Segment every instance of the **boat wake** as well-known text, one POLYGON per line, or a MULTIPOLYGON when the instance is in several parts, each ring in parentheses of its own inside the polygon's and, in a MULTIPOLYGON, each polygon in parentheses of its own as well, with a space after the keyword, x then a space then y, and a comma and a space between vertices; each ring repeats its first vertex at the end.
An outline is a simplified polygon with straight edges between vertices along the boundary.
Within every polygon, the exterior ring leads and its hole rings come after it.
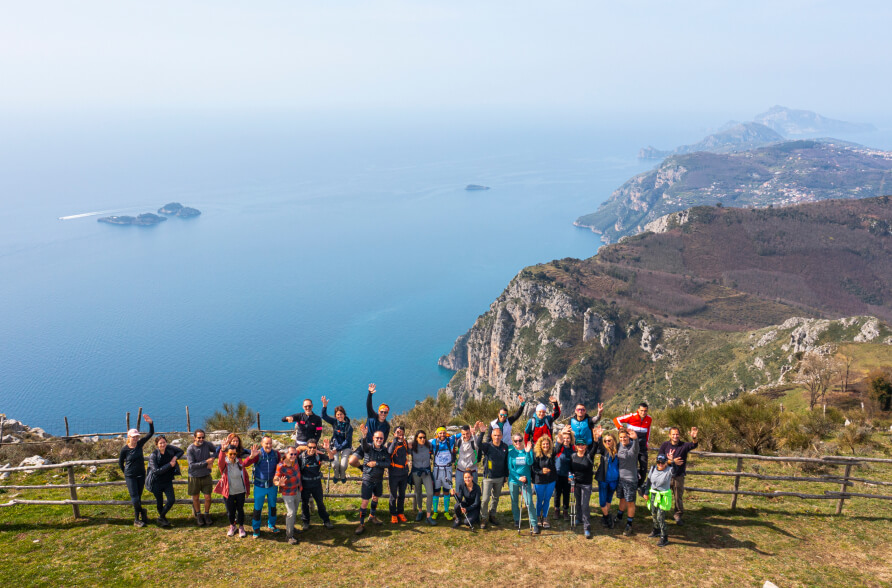
POLYGON ((109 213, 114 211, 97 211, 95 212, 91 212, 72 215, 64 216, 59 217, 59 220, 69 220, 87 217, 100 215, 109 213))

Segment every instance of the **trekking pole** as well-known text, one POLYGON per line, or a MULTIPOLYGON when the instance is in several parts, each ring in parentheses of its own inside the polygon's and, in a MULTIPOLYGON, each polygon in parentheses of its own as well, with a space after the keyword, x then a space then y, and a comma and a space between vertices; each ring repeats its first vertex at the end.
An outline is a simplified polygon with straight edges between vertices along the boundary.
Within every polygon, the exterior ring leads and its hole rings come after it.
POLYGON ((467 512, 463 512, 464 517, 466 522, 471 530, 473 531, 474 529, 473 525, 470 522, 467 516, 467 512))
POLYGON ((326 495, 330 495, 331 474, 332 472, 332 464, 333 463, 329 462, 328 467, 328 475, 326 491, 326 495))
POLYGON ((520 515, 518 521, 518 534, 521 533, 523 513, 525 509, 524 499, 523 486, 521 489, 519 502, 520 508, 520 515))
POLYGON ((571 489, 570 504, 570 525, 574 530, 577 525, 577 506, 575 494, 575 480, 571 475, 570 480, 571 489))
MULTIPOLYGON (((531 534, 533 530, 533 523, 532 519, 528 517, 529 521, 530 528, 531 534)), ((525 490, 527 486, 528 482, 523 484, 522 491, 526 491, 525 490)), ((525 503, 525 499, 524 497, 524 501, 525 503)), ((537 515, 538 517, 538 512, 537 515)))

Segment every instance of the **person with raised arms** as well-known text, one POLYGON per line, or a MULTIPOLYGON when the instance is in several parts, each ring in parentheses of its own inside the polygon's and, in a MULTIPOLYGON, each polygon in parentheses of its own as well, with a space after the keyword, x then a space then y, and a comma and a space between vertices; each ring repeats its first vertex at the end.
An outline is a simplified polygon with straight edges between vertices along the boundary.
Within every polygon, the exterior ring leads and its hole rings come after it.
POLYGON ((444 517, 448 520, 452 520, 452 515, 449 508, 452 485, 452 465, 454 461, 455 446, 457 441, 461 436, 460 434, 449 436, 445 427, 439 427, 436 431, 436 437, 431 442, 433 466, 433 486, 434 490, 432 519, 435 521, 438 517, 440 496, 444 494, 444 517))
POLYGON ((554 446, 552 439, 549 435, 541 435, 534 447, 534 459, 532 465, 532 475, 536 496, 536 509, 539 526, 545 529, 549 529, 550 525, 547 520, 551 498, 553 494, 557 477, 554 446))
POLYGON ((294 437, 296 446, 305 446, 310 439, 319 440, 322 433, 322 421, 319 416, 313 413, 313 402, 308 398, 303 400, 303 412, 282 417, 282 422, 295 423, 295 429, 294 437))
POLYGON ((531 466, 534 460, 531 443, 524 444, 523 438, 519 432, 514 432, 512 440, 512 446, 509 450, 508 457, 509 494, 510 494, 514 524, 519 528, 522 517, 522 513, 520 509, 520 496, 522 496, 526 504, 531 528, 531 534, 540 534, 537 520, 536 507, 533 500, 531 483, 532 477, 531 466))
POLYGON ((665 515, 672 507, 672 493, 671 488, 672 470, 668 464, 675 460, 674 451, 670 450, 669 454, 659 454, 656 459, 656 465, 652 466, 648 476, 645 489, 647 497, 647 505, 652 515, 653 521, 653 531, 647 536, 651 538, 660 537, 660 541, 656 544, 661 547, 668 545, 668 534, 665 522, 665 515))
POLYGON ((376 391, 376 384, 370 383, 368 389, 368 394, 366 404, 367 412, 367 416, 365 440, 369 445, 373 445, 373 434, 379 431, 383 434, 385 444, 390 434, 390 423, 386 420, 390 410, 387 404, 382 403, 378 406, 376 411, 373 405, 373 395, 376 391))
POLYGON ((552 412, 550 415, 546 414, 548 408, 542 403, 537 405, 534 416, 528 422, 524 431, 524 442, 530 442, 535 445, 539 438, 543 435, 554 437, 552 432, 554 421, 560 417, 561 411, 556 397, 552 396, 549 401, 552 403, 552 412))
POLYGON ((570 427, 564 426, 563 430, 557 435, 555 460, 557 475, 554 496, 555 519, 569 520, 570 498, 571 486, 569 477, 570 473, 570 456, 575 452, 575 436, 570 427), (563 511, 560 510, 563 501, 563 511))
POLYGON ((147 485, 156 499, 156 506, 158 513, 157 524, 162 527, 170 527, 171 523, 167 520, 166 515, 174 505, 176 500, 173 483, 174 477, 180 474, 178 459, 182 458, 184 454, 183 450, 169 443, 164 435, 158 435, 155 439, 155 449, 150 455, 148 462, 147 485))
POLYGON ((496 515, 501 492, 508 476, 508 445, 502 442, 502 432, 500 428, 496 427, 491 430, 491 442, 484 442, 483 438, 486 425, 479 421, 474 427, 478 432, 477 442, 484 465, 482 493, 481 528, 486 528, 487 523, 495 526, 499 525, 496 515))
POLYGON ((250 490, 246 466, 257 461, 260 451, 255 444, 248 459, 242 459, 241 439, 236 434, 231 434, 228 439, 230 444, 221 449, 218 459, 218 467, 221 476, 213 492, 223 496, 230 525, 227 533, 229 537, 235 535, 237 528, 240 538, 245 537, 244 520, 245 516, 244 507, 246 497, 250 490))
POLYGON ((506 406, 502 406, 499 410, 497 418, 490 422, 490 427, 489 440, 491 440, 491 431, 498 428, 502 434, 502 440, 507 444, 508 440, 512 439, 512 426, 522 415, 526 404, 523 398, 519 396, 520 404, 515 413, 509 416, 509 411, 506 406))
POLYGON ((569 469, 574 481, 574 498, 576 502, 576 524, 582 523, 585 539, 591 539, 590 500, 591 498, 595 456, 599 445, 594 443, 586 444, 577 440, 575 447, 575 451, 570 457, 569 469))
POLYGON ((141 437, 138 429, 128 429, 126 445, 120 450, 118 464, 123 473, 134 512, 135 517, 134 524, 137 528, 145 527, 148 521, 146 509, 142 507, 141 497, 145 486, 146 474, 144 459, 143 446, 154 434, 153 420, 145 413, 142 418, 149 424, 149 430, 146 435, 141 437))
POLYGON ((460 433, 456 440, 454 449, 456 454, 455 471, 455 486, 457 486, 462 482, 464 473, 469 471, 472 475, 475 483, 478 483, 478 470, 477 466, 478 458, 478 445, 477 440, 474 436, 469 425, 462 425, 460 429, 460 433))
POLYGON ((659 453, 667 456, 672 450, 674 457, 670 465, 672 472, 671 486, 673 501, 673 514, 676 524, 683 525, 683 516, 684 510, 683 499, 686 470, 686 462, 688 453, 698 447, 698 427, 691 427, 690 432, 691 442, 682 442, 679 427, 672 427, 669 432, 670 440, 665 442, 660 446, 659 453))
POLYGON ((644 491, 643 490, 647 471, 648 461, 649 436, 652 425, 652 417, 648 416, 649 407, 646 401, 642 401, 639 405, 636 412, 630 413, 614 418, 613 423, 618 430, 624 427, 633 429, 637 433, 640 447, 638 460, 638 486, 639 492, 643 497, 644 491))
POLYGON ((363 435, 359 448, 351 457, 351 464, 355 467, 362 467, 360 522, 355 532, 357 535, 362 533, 365 528, 366 517, 373 523, 379 525, 383 523, 376 517, 376 511, 379 498, 383 495, 383 482, 384 474, 390 464, 390 456, 384 444, 385 436, 383 431, 379 430, 373 433, 371 445, 366 440, 368 430, 367 425, 363 424, 360 429, 363 435))
POLYGON ((623 532, 623 536, 630 536, 633 532, 633 521, 636 509, 637 482, 638 478, 637 471, 639 446, 637 434, 633 429, 622 429, 619 434, 619 443, 617 451, 617 455, 619 466, 619 479, 617 487, 617 496, 620 502, 617 520, 621 521, 625 511, 626 513, 626 524, 623 532))
POLYGON ((297 464, 298 453, 297 448, 291 447, 284 451, 282 461, 277 465, 274 481, 280 492, 286 507, 286 540, 291 545, 295 545, 299 542, 294 533, 298 501, 300 497, 301 487, 300 470, 297 464))
POLYGON ((323 477, 322 470, 322 462, 331 462, 334 458, 334 454, 330 447, 329 439, 323 441, 324 454, 319 452, 316 440, 311 439, 304 447, 298 448, 299 454, 297 461, 302 483, 301 499, 302 531, 308 530, 310 526, 310 499, 314 500, 320 517, 325 527, 329 529, 333 527, 324 503, 322 481, 323 477))
POLYGON ((329 399, 323 395, 321 399, 323 407, 321 415, 322 420, 330 424, 333 431, 330 446, 335 455, 332 465, 334 470, 334 482, 347 483, 346 471, 349 464, 349 457, 353 450, 352 446, 354 430, 344 407, 339 405, 334 409, 335 417, 331 417, 326 413, 329 399))
POLYGON ((597 425, 601 418, 603 411, 603 403, 597 404, 598 410, 596 417, 590 417, 587 412, 585 405, 579 402, 575 407, 574 414, 570 419, 570 427, 574 435, 575 442, 578 443, 582 442, 586 445, 590 445, 593 443, 592 430, 597 425))
POLYGON ((411 474, 415 491, 415 503, 417 508, 416 523, 426 519, 427 523, 434 526, 436 523, 432 516, 433 512, 433 502, 434 490, 432 464, 432 447, 427 438, 426 432, 422 430, 417 430, 414 439, 409 442, 410 451, 412 458, 412 465, 411 474), (425 509, 422 508, 422 489, 426 495, 425 509))
POLYGON ((408 455, 409 447, 405 437, 405 426, 397 425, 394 429, 394 439, 387 445, 387 450, 390 455, 390 466, 388 470, 389 502, 389 510, 391 517, 391 524, 402 522, 407 522, 404 512, 405 497, 408 480, 408 455))
POLYGON ((481 489, 475 481, 472 473, 466 470, 463 474, 463 481, 457 485, 457 489, 452 489, 451 494, 456 497, 455 514, 455 519, 452 526, 455 529, 464 524, 468 524, 473 531, 474 525, 480 523, 481 505, 481 489))

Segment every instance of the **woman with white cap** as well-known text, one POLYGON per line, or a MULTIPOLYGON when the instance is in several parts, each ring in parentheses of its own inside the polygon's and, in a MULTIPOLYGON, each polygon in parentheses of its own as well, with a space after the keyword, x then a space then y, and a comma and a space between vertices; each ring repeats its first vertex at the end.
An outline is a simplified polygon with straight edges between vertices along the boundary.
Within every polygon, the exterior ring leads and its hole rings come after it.
POLYGON ((142 438, 138 429, 129 429, 127 436, 127 443, 121 450, 119 456, 119 467, 123 471, 134 512, 135 517, 134 526, 139 527, 145 527, 147 523, 147 510, 142 507, 141 498, 143 490, 145 486, 146 472, 144 461, 143 446, 154 434, 153 421, 147 414, 142 416, 149 426, 149 432, 142 438))

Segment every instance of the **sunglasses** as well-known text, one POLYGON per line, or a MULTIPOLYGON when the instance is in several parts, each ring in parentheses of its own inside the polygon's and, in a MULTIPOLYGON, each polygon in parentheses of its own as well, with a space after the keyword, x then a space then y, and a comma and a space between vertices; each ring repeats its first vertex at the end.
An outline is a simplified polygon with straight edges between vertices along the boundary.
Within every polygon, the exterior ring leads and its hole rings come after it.
POLYGON ((586 410, 583 408, 576 408, 575 411, 578 412, 583 412, 586 410))
POLYGON ((203 440, 206 438, 203 436, 196 436, 195 439, 198 440, 203 440))
POLYGON ((509 415, 505 414, 500 414, 497 416, 502 417, 506 417, 509 415))
POLYGON ((387 414, 390 412, 387 410, 378 410, 379 414, 387 414))

